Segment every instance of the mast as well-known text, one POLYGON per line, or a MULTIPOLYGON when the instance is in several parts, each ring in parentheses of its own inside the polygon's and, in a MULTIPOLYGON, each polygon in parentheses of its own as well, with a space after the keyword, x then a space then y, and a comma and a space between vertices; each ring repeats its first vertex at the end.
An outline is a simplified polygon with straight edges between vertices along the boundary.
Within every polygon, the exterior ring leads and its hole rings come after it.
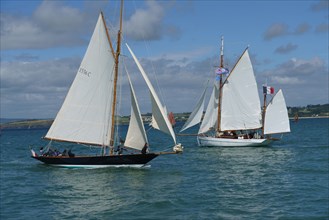
POLYGON ((115 57, 114 48, 113 50, 112 42, 110 36, 108 32, 108 30, 104 17, 103 13, 101 10, 101 14, 103 22, 106 32, 106 33, 110 46, 113 57, 115 57))
POLYGON ((111 148, 110 153, 112 156, 113 152, 114 138, 115 120, 116 101, 117 91, 118 70, 119 63, 119 59, 121 48, 121 42, 122 24, 123 5, 123 0, 121 0, 120 20, 120 26, 117 37, 117 45, 115 57, 115 63, 114 82, 113 100, 112 109, 112 114, 111 119, 112 117, 111 123, 112 121, 111 129, 110 148, 111 148))
POLYGON ((264 101, 263 105, 262 120, 262 135, 265 136, 264 133, 265 116, 266 110, 266 106, 267 108, 266 103, 266 96, 267 96, 266 92, 263 91, 264 98, 263 103, 264 101))
MULTIPOLYGON (((220 128, 221 120, 221 110, 222 94, 222 86, 223 82, 222 75, 224 74, 220 74, 220 78, 219 87, 220 89, 218 103, 218 112, 217 127, 217 131, 221 131, 221 126, 220 128)), ((222 35, 221 39, 221 43, 220 58, 220 68, 223 68, 224 64, 223 63, 224 56, 223 52, 224 42, 224 38, 222 35)))

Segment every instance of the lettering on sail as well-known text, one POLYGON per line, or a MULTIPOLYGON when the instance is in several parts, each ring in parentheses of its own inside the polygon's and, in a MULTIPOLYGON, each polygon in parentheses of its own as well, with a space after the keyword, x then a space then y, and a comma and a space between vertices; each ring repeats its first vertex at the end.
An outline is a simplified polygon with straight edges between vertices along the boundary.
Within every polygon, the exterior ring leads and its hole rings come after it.
POLYGON ((91 72, 81 67, 80 67, 78 72, 83 74, 89 77, 90 77, 91 73, 91 72))

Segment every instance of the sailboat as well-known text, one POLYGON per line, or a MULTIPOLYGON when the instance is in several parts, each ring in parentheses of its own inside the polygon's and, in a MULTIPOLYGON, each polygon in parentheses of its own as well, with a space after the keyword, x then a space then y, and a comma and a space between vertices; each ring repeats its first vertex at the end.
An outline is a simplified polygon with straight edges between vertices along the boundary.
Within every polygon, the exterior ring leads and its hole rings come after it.
POLYGON ((267 145, 278 139, 271 137, 271 135, 281 133, 290 132, 290 127, 287 109, 282 90, 279 90, 268 104, 266 104, 266 97, 267 93, 264 93, 264 105, 262 110, 256 81, 251 61, 249 55, 247 47, 231 71, 224 67, 224 55, 223 50, 224 44, 222 36, 221 43, 220 65, 216 71, 217 75, 207 107, 202 122, 201 121, 205 96, 205 90, 202 94, 194 110, 180 132, 201 122, 201 123, 197 136, 198 146, 262 146, 267 145), (226 78, 224 79, 224 74, 228 74, 226 78))
POLYGON ((92 167, 125 166, 141 167, 145 165, 150 161, 160 155, 165 154, 177 154, 183 151, 181 144, 177 144, 174 132, 167 116, 165 115, 163 107, 148 77, 130 48, 127 46, 141 72, 151 94, 153 117, 157 126, 156 128, 168 134, 173 138, 174 146, 172 151, 160 152, 149 152, 148 141, 135 93, 128 73, 128 78, 131 95, 131 115, 128 130, 125 141, 120 140, 117 129, 115 129, 116 119, 117 87, 118 77, 119 61, 121 46, 122 15, 123 1, 121 1, 120 24, 120 28, 117 35, 117 46, 116 51, 114 51, 103 14, 101 11, 92 36, 90 42, 75 78, 68 92, 63 104, 54 121, 44 138, 50 140, 43 153, 39 155, 31 148, 32 157, 46 164, 67 167, 92 167), (94 155, 76 155, 72 153, 67 154, 51 151, 52 147, 51 142, 67 142, 81 147, 88 146, 98 147, 101 153, 94 155), (120 143, 120 147, 126 150, 119 153, 114 153, 114 147, 120 143))

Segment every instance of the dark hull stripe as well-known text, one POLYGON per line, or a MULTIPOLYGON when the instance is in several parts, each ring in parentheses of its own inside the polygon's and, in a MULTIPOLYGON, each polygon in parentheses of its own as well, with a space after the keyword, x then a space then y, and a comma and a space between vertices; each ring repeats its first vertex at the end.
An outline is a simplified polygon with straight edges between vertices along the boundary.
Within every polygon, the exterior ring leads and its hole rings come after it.
POLYGON ((151 153, 149 154, 140 154, 124 155, 102 156, 82 156, 70 157, 49 157, 41 156, 33 157, 32 155, 33 158, 42 162, 46 164, 53 165, 126 165, 141 164, 145 164, 147 163, 159 155, 160 154, 151 153))

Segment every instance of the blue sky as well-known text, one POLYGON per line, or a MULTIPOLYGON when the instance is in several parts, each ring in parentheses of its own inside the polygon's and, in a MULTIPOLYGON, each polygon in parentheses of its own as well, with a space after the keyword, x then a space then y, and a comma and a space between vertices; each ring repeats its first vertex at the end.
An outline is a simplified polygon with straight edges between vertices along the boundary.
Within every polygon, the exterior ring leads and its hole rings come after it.
MULTIPOLYGON (((124 41, 128 42, 149 74, 154 85, 159 88, 160 95, 169 110, 175 112, 187 112, 191 111, 201 93, 206 81, 214 78, 214 66, 218 65, 220 38, 222 34, 225 39, 225 64, 230 69, 248 44, 259 88, 266 82, 277 90, 282 87, 288 106, 305 106, 309 104, 323 104, 329 102, 328 93, 328 1, 132 1, 125 1, 124 24, 124 41)), ((1 118, 54 118, 76 73, 87 46, 100 10, 104 11, 110 30, 116 30, 119 5, 119 1, 1 1, 1 118)), ((149 94, 135 66, 131 64, 131 74, 142 112, 150 112, 149 94)), ((119 114, 126 115, 130 114, 129 102, 130 98, 127 83, 123 83, 120 99, 122 106, 119 114)), ((123 47, 122 55, 128 55, 127 49, 123 47)))

